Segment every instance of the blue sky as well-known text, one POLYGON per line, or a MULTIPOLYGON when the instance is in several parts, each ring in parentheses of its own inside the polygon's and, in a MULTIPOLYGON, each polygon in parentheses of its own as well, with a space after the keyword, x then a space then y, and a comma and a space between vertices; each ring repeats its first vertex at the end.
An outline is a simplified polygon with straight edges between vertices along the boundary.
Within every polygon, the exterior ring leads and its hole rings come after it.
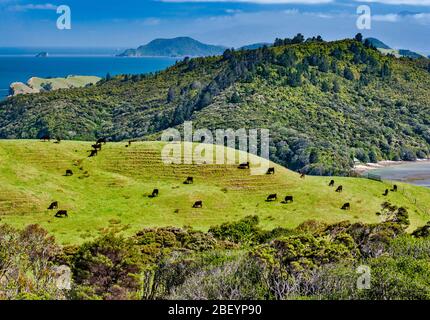
POLYGON ((306 36, 321 35, 328 40, 350 37, 359 32, 356 26, 357 15, 356 11, 358 6, 364 4, 372 9, 372 29, 363 31, 366 36, 377 37, 393 47, 410 49, 430 54, 430 0, 244 0, 103 0, 82 1, 78 0, 0 0, 0 47, 16 46, 109 47, 136 47, 158 37, 190 36, 204 42, 234 47, 257 42, 271 42, 277 37, 289 37, 301 31, 306 36), (55 8, 60 5, 68 5, 72 12, 72 30, 58 30, 56 26, 57 14, 55 8))

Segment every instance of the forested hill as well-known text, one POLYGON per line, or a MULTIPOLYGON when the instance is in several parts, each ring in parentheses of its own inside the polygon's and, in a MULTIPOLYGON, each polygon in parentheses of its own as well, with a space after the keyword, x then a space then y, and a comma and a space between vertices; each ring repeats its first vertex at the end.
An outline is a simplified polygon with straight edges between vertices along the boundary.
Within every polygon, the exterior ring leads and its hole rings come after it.
POLYGON ((200 56, 221 55, 226 48, 225 47, 205 44, 188 37, 180 37, 172 39, 156 39, 147 44, 135 49, 129 49, 118 56, 125 57, 159 56, 178 57, 193 56, 195 57, 200 56))
POLYGON ((293 39, 277 40, 274 47, 237 51, 227 50, 223 56, 183 60, 165 71, 152 75, 124 75, 101 81, 96 86, 14 97, 0 104, 0 138, 36 138, 48 133, 62 138, 87 140, 102 136, 108 136, 115 140, 155 137, 162 130, 192 119, 195 128, 271 128, 271 155, 273 160, 295 170, 302 169, 311 174, 346 174, 356 158, 364 162, 375 161, 379 159, 410 160, 427 157, 430 149, 430 84, 429 59, 420 59, 416 61, 386 56, 356 40, 324 42, 319 38, 305 40, 299 35, 293 39))

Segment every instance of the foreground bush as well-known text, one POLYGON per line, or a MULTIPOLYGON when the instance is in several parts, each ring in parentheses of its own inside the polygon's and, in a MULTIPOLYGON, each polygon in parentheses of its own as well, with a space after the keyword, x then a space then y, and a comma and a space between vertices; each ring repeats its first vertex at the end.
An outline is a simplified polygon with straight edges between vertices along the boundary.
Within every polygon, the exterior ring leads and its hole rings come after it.
MULTIPOLYGON (((405 233, 405 219, 390 219, 386 222, 371 225, 343 222, 330 225, 313 221, 306 222, 294 230, 277 229, 270 231, 261 230, 257 217, 247 217, 242 220, 213 227, 207 233, 195 231, 189 228, 157 228, 145 229, 128 238, 111 233, 77 247, 59 248, 44 230, 37 226, 29 226, 23 232, 4 225, 0 227, 0 299, 101 299, 105 300, 146 299, 223 299, 227 300, 268 299, 316 299, 320 300, 367 299, 373 300, 430 299, 430 237, 420 228, 411 235, 405 233), (73 272, 71 290, 59 290, 54 266, 67 263, 73 272), (364 269, 367 277, 362 279, 364 269)), ((402 210, 401 216, 407 218, 407 212, 402 210)))

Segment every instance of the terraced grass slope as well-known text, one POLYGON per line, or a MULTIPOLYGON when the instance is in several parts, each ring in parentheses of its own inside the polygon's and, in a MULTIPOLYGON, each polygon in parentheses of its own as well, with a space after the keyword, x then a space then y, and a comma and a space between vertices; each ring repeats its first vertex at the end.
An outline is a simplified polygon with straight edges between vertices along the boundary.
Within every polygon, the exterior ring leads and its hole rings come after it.
MULTIPOLYGON (((163 165, 161 158, 162 142, 138 142, 126 148, 124 143, 107 143, 96 158, 87 158, 91 142, 63 142, 59 144, 28 140, 0 140, 0 222, 20 226, 38 223, 55 235, 64 244, 79 243, 108 230, 114 228, 130 234, 144 227, 159 226, 189 226, 204 230, 213 225, 242 218, 248 215, 258 215, 264 227, 294 227, 306 220, 315 219, 331 222, 346 220, 370 222, 378 222, 379 218, 375 214, 386 199, 395 204, 408 207, 411 218, 411 229, 424 224, 430 219, 428 215, 420 211, 402 192, 392 193, 386 198, 382 194, 388 184, 357 178, 335 178, 336 184, 345 186, 341 195, 327 185, 332 178, 324 177, 308 177, 301 179, 297 174, 275 164, 276 175, 251 176, 248 170, 239 170, 236 165, 163 165), (70 217, 62 219, 54 218, 55 212, 46 210, 52 201, 58 201, 61 209, 68 210, 70 217), (289 194, 294 196, 294 203, 282 204, 280 199, 275 202, 266 202, 267 195, 276 193, 282 198, 289 194), (349 201, 353 208, 349 211, 341 211, 340 206, 349 201), (189 176, 194 176, 194 185, 184 185, 183 181, 189 176), (193 209, 192 204, 201 199, 204 205, 202 209, 193 209), (160 197, 148 198, 154 188, 160 189, 160 197), (71 169, 75 174, 70 177, 64 176, 66 169, 71 169)), ((430 200, 430 190, 402 184, 401 188, 427 204, 430 200)))

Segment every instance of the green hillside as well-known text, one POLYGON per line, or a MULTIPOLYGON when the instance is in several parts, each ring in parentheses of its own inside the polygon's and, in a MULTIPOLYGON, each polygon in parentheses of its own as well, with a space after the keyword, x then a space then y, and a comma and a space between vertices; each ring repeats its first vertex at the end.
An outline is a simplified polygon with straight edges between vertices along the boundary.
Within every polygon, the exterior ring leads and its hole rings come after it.
POLYGON ((402 184, 398 193, 392 193, 387 197, 382 196, 383 191, 391 185, 359 178, 335 178, 337 185, 343 185, 345 191, 339 195, 334 188, 328 187, 331 178, 319 177, 307 177, 301 180, 300 176, 277 165, 275 176, 251 176, 248 170, 239 170, 236 165, 164 165, 161 161, 160 152, 163 146, 162 142, 148 142, 134 143, 127 149, 124 143, 108 143, 96 158, 88 158, 89 142, 63 142, 59 144, 30 140, 4 141, 0 142, 0 221, 19 227, 37 223, 52 233, 63 243, 80 243, 112 229, 119 229, 130 235, 145 227, 175 226, 180 227, 188 226, 205 231, 211 226, 253 215, 260 217, 262 228, 269 229, 281 226, 292 228, 309 219, 315 219, 328 223, 348 220, 352 221, 375 222, 381 221, 376 214, 385 200, 399 206, 406 206, 409 210, 412 230, 430 220, 428 214, 422 211, 423 205, 430 202, 430 190, 402 184), (59 201, 59 209, 68 210, 70 217, 62 219, 54 218, 55 211, 47 211, 48 206, 54 201, 59 201), (275 202, 266 202, 267 195, 277 193, 280 198, 275 202), (282 204, 282 199, 288 195, 294 196, 294 203, 282 204), (194 201, 203 200, 203 209, 192 209, 194 201), (193 185, 184 185, 183 180, 192 175, 195 181, 193 185), (156 187, 161 191, 158 198, 148 197, 156 187), (351 211, 345 211, 340 209, 345 202, 351 203, 351 211), (66 169, 71 169, 75 174, 70 177, 64 176, 66 169), (417 205, 413 204, 415 198, 419 199, 417 205))
POLYGON ((239 51, 228 50, 221 56, 183 60, 167 70, 152 75, 124 75, 100 82, 95 86, 12 98, 0 104, 0 138, 15 139, 32 139, 46 134, 72 140, 91 140, 105 135, 116 141, 130 138, 155 139, 167 128, 179 126, 185 121, 192 120, 195 128, 267 128, 271 130, 271 159, 279 164, 315 175, 348 175, 355 157, 363 162, 374 162, 378 160, 412 160, 429 157, 430 151, 430 63, 425 58, 414 61, 387 56, 374 49, 354 40, 324 42, 318 38, 305 40, 299 35, 292 39, 278 40, 274 47, 239 51))

